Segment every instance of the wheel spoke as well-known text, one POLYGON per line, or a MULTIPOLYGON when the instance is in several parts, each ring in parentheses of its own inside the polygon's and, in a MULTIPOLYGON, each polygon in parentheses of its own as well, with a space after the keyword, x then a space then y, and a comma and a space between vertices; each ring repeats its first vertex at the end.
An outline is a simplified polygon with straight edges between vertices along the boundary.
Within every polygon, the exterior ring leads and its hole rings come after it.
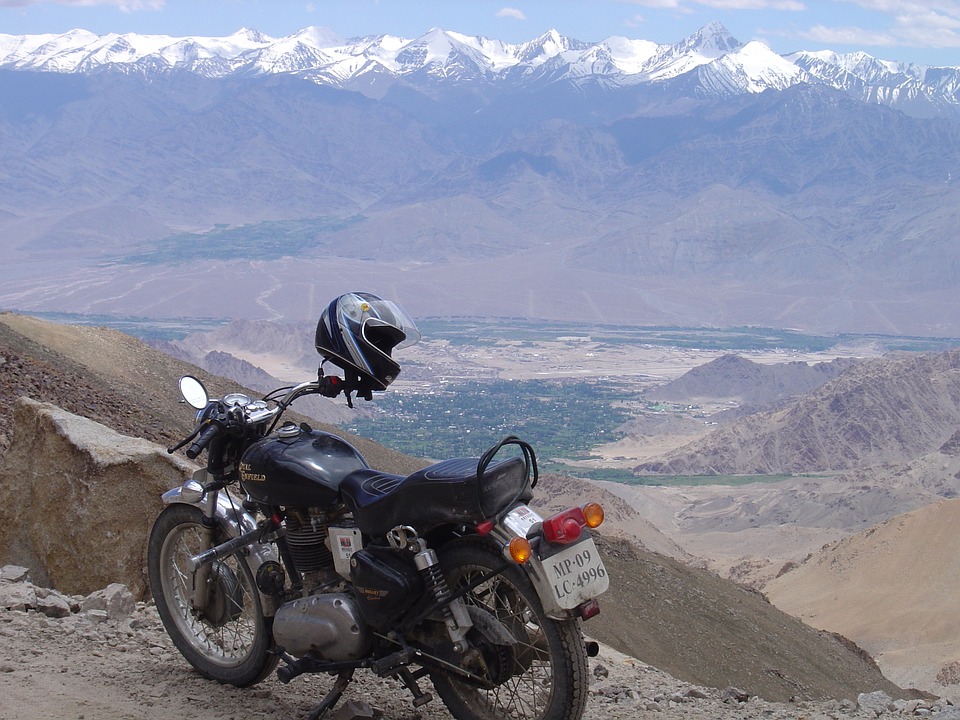
POLYGON ((207 600, 203 610, 195 610, 195 576, 190 558, 207 548, 203 514, 197 507, 174 503, 165 509, 154 524, 148 545, 148 565, 151 589, 163 624, 178 650, 202 675, 244 688, 263 679, 277 665, 277 658, 268 652, 270 641, 253 576, 243 557, 235 554, 214 562, 204 568, 201 577, 206 578, 207 600))
MULTIPOLYGON (((535 615, 519 590, 505 576, 497 576, 467 594, 466 601, 491 614, 499 620, 515 638, 517 643, 512 653, 513 672, 506 681, 490 689, 475 688, 459 682, 456 686, 467 702, 484 708, 490 717, 529 720, 543 717, 549 704, 555 672, 543 630, 534 619, 535 615)), ((485 572, 485 568, 463 569, 456 574, 459 586, 466 586, 479 574, 485 572)))
POLYGON ((223 607, 214 609, 220 619, 214 622, 199 616, 192 608, 193 576, 189 569, 190 559, 201 546, 201 534, 197 527, 183 527, 177 535, 170 538, 169 560, 166 564, 170 593, 174 602, 175 621, 186 638, 209 660, 227 665, 242 661, 249 651, 256 632, 256 614, 247 579, 235 555, 212 567, 210 577, 214 578, 209 603, 220 603, 223 607), (223 573, 238 585, 235 589, 218 577, 223 573))

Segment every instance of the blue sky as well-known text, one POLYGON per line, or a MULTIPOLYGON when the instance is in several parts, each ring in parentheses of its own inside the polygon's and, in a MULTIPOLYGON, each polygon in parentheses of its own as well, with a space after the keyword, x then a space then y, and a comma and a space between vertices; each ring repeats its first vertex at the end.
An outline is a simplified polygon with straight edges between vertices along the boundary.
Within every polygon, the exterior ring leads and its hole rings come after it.
POLYGON ((780 53, 802 50, 832 49, 842 52, 861 49, 879 58, 936 65, 960 66, 960 0, 508 0, 496 2, 485 0, 0 0, 0 34, 58 33, 79 27, 101 34, 117 32, 221 36, 247 26, 273 36, 285 36, 310 25, 326 27, 345 37, 384 33, 413 38, 434 27, 515 42, 531 40, 550 28, 583 41, 599 41, 614 34, 666 43, 677 42, 712 20, 721 21, 740 41, 761 40, 780 53))

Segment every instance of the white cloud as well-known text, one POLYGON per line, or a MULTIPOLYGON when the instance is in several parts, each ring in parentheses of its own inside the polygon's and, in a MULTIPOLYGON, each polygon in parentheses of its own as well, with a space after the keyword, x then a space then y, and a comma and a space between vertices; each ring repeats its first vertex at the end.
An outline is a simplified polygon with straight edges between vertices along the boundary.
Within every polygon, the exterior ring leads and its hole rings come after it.
POLYGON ((26 7, 31 5, 54 4, 83 7, 88 7, 104 5, 110 5, 115 6, 123 12, 133 12, 143 10, 159 10, 163 8, 166 0, 0 0, 0 7, 26 7))
POLYGON ((955 15, 960 14, 960 0, 840 0, 855 4, 865 9, 888 14, 909 14, 926 11, 938 11, 955 15))
POLYGON ((866 46, 899 46, 923 48, 945 48, 960 47, 960 0, 841 0, 856 5, 866 10, 888 17, 888 25, 881 30, 871 30, 855 27, 830 27, 818 25, 800 35, 806 39, 826 43, 839 43, 866 46))
POLYGON ((675 9, 689 13, 689 4, 698 5, 723 10, 777 10, 798 11, 807 9, 805 3, 800 0, 618 0, 622 2, 638 5, 645 7, 663 9, 675 9))
POLYGON ((681 3, 680 0, 618 0, 621 2, 639 5, 644 7, 665 9, 680 8, 681 3))
POLYGON ((496 17, 503 17, 512 18, 518 20, 526 20, 525 14, 519 9, 508 7, 504 7, 496 13, 496 17))
POLYGON ((821 25, 816 25, 808 30, 798 33, 801 38, 828 45, 835 44, 865 46, 892 46, 897 44, 894 37, 888 33, 869 30, 853 27, 828 27, 821 25))
POLYGON ((698 4, 717 9, 724 10, 769 10, 792 11, 802 11, 806 9, 805 3, 798 0, 696 0, 698 4))

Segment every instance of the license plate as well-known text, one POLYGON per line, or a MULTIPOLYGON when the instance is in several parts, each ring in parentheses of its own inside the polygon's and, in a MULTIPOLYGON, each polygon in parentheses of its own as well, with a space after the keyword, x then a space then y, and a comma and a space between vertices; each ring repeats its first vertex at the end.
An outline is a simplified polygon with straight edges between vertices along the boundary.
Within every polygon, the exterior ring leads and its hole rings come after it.
POLYGON ((593 539, 585 539, 543 560, 542 564, 553 593, 553 598, 561 609, 571 609, 605 592, 609 586, 609 577, 593 539))

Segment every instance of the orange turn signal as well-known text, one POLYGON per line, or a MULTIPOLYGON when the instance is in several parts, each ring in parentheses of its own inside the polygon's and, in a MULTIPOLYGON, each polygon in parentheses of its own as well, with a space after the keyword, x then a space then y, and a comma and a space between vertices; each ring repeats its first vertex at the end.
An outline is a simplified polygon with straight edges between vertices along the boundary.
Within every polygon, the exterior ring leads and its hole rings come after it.
POLYGON ((594 501, 583 506, 582 510, 586 524, 589 528, 597 528, 604 522, 604 512, 602 506, 594 501))
POLYGON ((525 563, 531 558, 532 550, 529 542, 526 538, 520 537, 513 537, 509 543, 508 547, 510 556, 516 563, 521 564, 525 563))

